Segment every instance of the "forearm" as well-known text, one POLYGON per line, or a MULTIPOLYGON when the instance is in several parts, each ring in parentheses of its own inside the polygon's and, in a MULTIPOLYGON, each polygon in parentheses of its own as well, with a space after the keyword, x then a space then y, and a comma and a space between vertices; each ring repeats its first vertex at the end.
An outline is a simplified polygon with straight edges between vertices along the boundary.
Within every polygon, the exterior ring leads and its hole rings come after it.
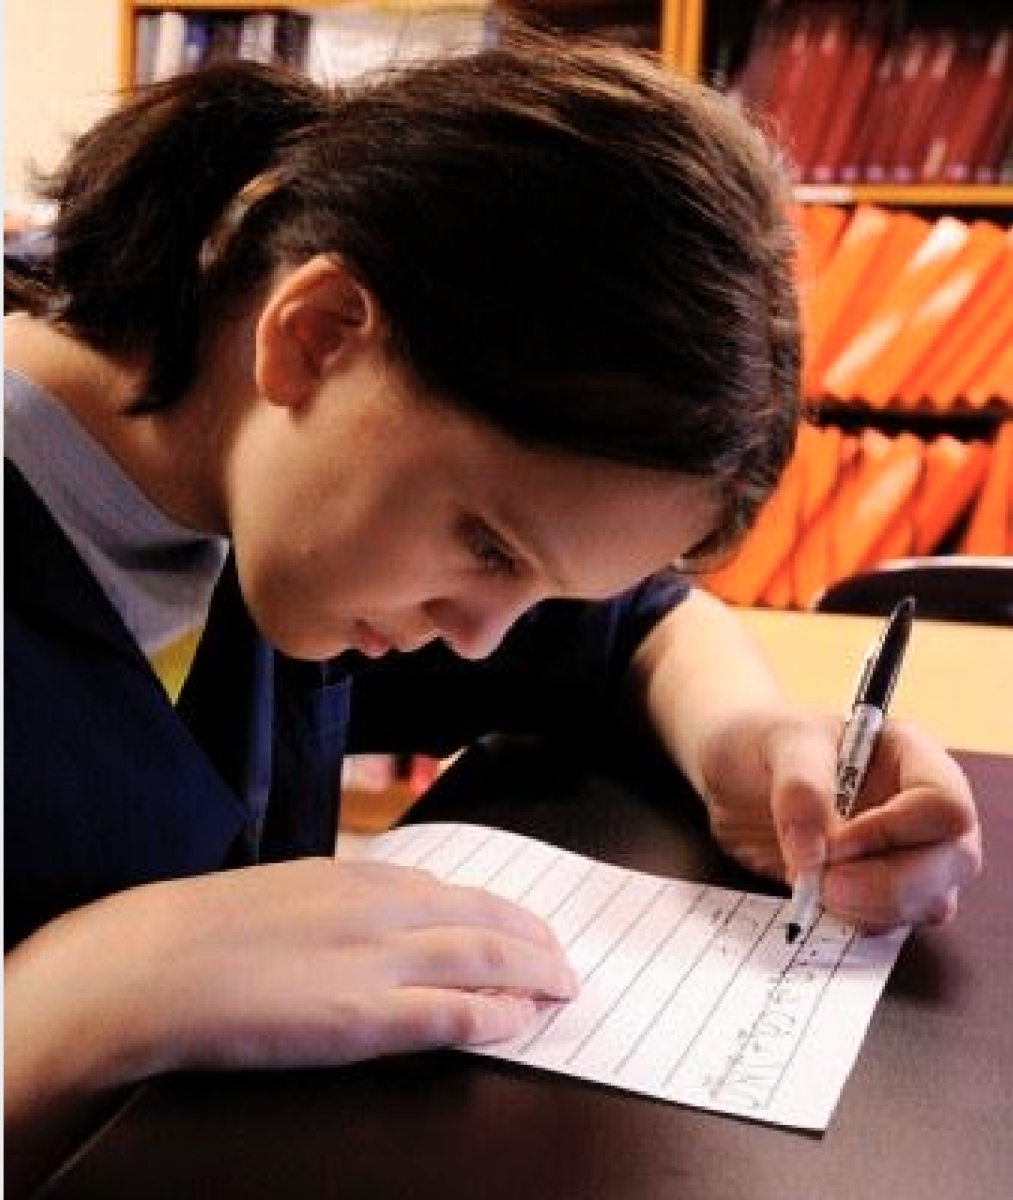
POLYGON ((720 730, 728 730, 740 717, 755 720, 757 713, 769 713, 771 717, 790 706, 761 651, 743 624, 719 601, 697 589, 659 623, 637 651, 630 670, 634 691, 659 739, 700 793, 706 797, 704 770, 707 742, 720 730))
POLYGON ((483 890, 446 885, 424 872, 380 862, 309 858, 145 885, 66 915, 23 942, 6 960, 6 1133, 19 1181, 39 1181, 66 1156, 100 1103, 126 1084, 163 1071, 185 1068, 332 1066, 385 1054, 514 1037, 535 1014, 535 999, 572 997, 576 980, 550 928, 525 909, 483 890))
POLYGON ((14 1195, 25 1194, 43 1181, 105 1117, 127 1086, 156 1070, 155 1056, 158 1000, 150 970, 151 956, 138 936, 146 926, 154 942, 154 932, 142 912, 122 914, 107 903, 73 912, 39 930, 5 958, 4 1019, 6 1177, 14 1195))

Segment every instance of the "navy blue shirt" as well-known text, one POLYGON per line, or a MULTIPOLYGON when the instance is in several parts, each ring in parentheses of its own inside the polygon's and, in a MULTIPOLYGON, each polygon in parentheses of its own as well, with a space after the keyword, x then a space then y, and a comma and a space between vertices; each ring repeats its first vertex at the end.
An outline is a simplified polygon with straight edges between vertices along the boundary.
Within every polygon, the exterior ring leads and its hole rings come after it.
POLYGON ((460 660, 439 643, 410 654, 373 659, 350 653, 322 665, 292 660, 271 649, 255 629, 243 604, 231 560, 221 576, 194 663, 176 708, 90 572, 15 467, 5 462, 5 943, 10 946, 61 912, 143 882, 193 875, 243 863, 333 852, 342 760, 345 752, 394 751, 446 754, 491 731, 533 733, 589 745, 614 741, 624 705, 624 682, 632 653, 657 620, 685 597, 687 584, 675 571, 664 571, 609 602, 554 601, 538 605, 515 624, 494 654, 479 662, 460 660))

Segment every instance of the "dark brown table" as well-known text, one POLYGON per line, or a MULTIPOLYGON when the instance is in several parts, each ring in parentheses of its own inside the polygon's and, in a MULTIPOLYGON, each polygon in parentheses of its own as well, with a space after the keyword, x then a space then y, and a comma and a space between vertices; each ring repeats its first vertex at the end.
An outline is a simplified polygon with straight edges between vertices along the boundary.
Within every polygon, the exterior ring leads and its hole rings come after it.
MULTIPOLYGON (((742 1200, 895 1200, 997 1200, 1013 1194, 1013 962, 1009 929, 1013 908, 1013 758, 969 753, 961 757, 979 795, 988 853, 987 871, 967 892, 959 917, 949 928, 915 933, 902 952, 827 1134, 815 1136, 679 1107, 578 1081, 450 1051, 319 1071, 176 1076, 147 1084, 55 1180, 46 1200, 135 1197, 151 1200, 302 1198, 541 1200, 742 1200)), ((508 827, 629 866, 720 883, 758 885, 712 850, 695 803, 672 782, 627 784, 531 745, 493 744, 471 750, 419 806, 412 819, 468 819, 508 827)))

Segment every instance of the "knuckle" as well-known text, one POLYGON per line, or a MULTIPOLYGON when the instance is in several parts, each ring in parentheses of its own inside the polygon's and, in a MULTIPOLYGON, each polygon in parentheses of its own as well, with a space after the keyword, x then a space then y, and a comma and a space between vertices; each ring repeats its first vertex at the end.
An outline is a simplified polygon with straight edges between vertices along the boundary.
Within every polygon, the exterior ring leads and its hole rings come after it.
POLYGON ((510 957, 504 939, 490 932, 479 934, 476 945, 475 952, 482 965, 491 976, 497 977, 503 974, 508 967, 510 957))
POLYGON ((438 1041, 445 1044, 470 1043, 481 1037, 481 1023, 476 1006, 471 997, 462 994, 456 996, 445 1006, 441 1009, 436 1019, 434 1031, 438 1041))

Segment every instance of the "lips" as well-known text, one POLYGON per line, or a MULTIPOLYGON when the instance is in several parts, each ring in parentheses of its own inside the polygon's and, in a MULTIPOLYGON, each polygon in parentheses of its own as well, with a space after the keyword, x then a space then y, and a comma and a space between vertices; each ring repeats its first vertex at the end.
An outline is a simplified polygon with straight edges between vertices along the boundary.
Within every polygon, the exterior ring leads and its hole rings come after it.
POLYGON ((384 633, 365 621, 360 620, 355 622, 353 633, 354 648, 368 657, 381 657, 389 652, 410 653, 422 648, 435 640, 436 635, 430 632, 412 637, 397 637, 384 633))

